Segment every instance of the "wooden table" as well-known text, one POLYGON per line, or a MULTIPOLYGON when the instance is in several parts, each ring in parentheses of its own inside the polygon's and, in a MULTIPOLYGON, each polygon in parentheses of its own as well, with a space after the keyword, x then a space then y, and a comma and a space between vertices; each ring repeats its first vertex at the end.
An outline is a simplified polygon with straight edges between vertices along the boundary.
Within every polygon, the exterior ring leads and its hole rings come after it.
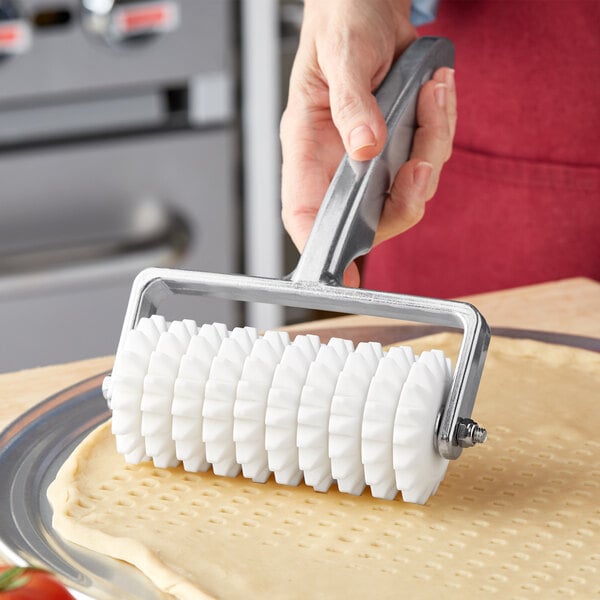
MULTIPOLYGON (((585 278, 576 278, 472 296, 463 299, 477 306, 491 326, 541 330, 600 338, 600 283, 585 278)), ((92 359, 65 364, 48 366, 0 375, 0 430, 30 407, 47 397, 77 382, 112 368, 113 356, 92 359)), ((343 327, 369 324, 372 318, 351 316, 314 322, 309 327, 343 327)))

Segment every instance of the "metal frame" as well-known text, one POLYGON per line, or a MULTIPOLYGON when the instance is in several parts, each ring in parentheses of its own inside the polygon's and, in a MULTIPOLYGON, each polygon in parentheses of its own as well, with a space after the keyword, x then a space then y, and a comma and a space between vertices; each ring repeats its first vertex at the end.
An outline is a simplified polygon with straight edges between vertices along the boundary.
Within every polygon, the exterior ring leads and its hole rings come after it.
MULTIPOLYGON (((335 286, 316 282, 300 282, 234 275, 228 275, 172 269, 146 269, 137 276, 133 285, 117 354, 121 349, 128 331, 134 328, 140 319, 155 314, 163 301, 172 294, 192 294, 201 297, 265 303, 279 305, 392 318, 451 327, 463 330, 463 337, 449 394, 439 414, 434 442, 440 455, 448 460, 458 458, 463 448, 485 439, 484 431, 470 420, 490 338, 490 330, 485 320, 475 307, 467 303, 335 286)), ((104 394, 108 397, 109 381, 103 387, 104 394)))

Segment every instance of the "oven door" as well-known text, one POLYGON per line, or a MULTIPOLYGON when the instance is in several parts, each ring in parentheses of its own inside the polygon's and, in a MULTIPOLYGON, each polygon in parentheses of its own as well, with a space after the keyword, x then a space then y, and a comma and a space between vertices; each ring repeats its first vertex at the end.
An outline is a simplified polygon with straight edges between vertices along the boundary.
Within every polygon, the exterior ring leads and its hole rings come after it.
MULTIPOLYGON (((4 182, 0 207, 0 372, 115 353, 132 279, 143 267, 170 266, 218 272, 239 272, 238 192, 233 175, 236 163, 236 130, 224 127, 210 131, 187 131, 74 144, 2 155, 0 162, 0 181, 4 182)), ((177 298, 178 305, 166 306, 167 318, 192 318, 202 322, 222 321, 235 326, 241 319, 234 303, 209 303, 193 297, 177 298)))

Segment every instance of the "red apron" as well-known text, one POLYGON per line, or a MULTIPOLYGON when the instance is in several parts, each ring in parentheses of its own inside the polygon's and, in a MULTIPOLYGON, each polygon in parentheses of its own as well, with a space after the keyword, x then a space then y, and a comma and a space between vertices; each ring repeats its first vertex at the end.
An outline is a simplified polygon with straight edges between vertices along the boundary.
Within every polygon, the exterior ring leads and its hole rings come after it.
POLYGON ((420 34, 445 35, 455 42, 459 117, 453 155, 444 168, 437 193, 427 206, 425 217, 417 226, 374 249, 364 261, 362 284, 364 288, 441 297, 457 296, 576 276, 586 276, 600 280, 600 2, 585 0, 441 0, 437 21, 420 29, 420 34))

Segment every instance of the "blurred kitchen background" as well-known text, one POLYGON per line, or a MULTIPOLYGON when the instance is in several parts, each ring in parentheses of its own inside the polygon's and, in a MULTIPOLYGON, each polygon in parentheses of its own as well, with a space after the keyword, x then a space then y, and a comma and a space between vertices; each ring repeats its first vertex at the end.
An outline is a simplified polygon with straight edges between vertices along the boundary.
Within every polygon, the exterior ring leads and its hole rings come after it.
MULTIPOLYGON (((263 0, 0 0, 0 372, 115 353, 132 279, 145 266, 169 266, 217 272, 280 277, 291 269, 297 257, 283 233, 280 221, 278 126, 302 16, 301 2, 263 0)), ((303 317, 276 306, 249 306, 177 296, 163 311, 168 317, 271 327, 303 317)))

